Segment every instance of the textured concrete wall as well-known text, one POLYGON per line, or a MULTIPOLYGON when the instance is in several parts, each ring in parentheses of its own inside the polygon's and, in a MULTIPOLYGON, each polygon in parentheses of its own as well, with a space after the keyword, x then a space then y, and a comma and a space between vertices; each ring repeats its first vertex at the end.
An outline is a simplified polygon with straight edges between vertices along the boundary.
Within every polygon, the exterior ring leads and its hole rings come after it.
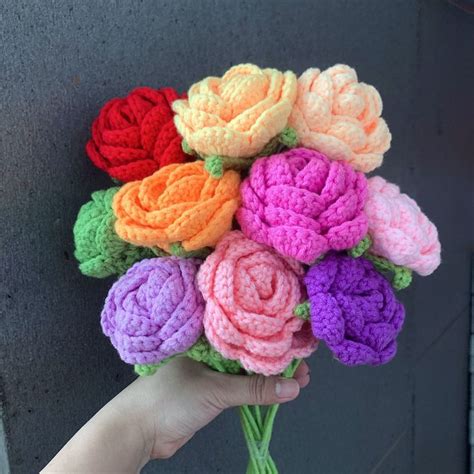
MULTIPOLYGON (((77 211, 93 190, 110 186, 109 179, 90 165, 83 151, 93 117, 107 98, 124 94, 136 85, 172 85, 180 89, 209 74, 217 74, 233 64, 244 61, 302 72, 308 66, 326 67, 340 61, 356 66, 361 79, 377 85, 384 99, 384 115, 395 138, 381 173, 415 197, 438 225, 444 247, 442 268, 429 279, 416 278, 413 287, 402 295, 409 311, 397 358, 386 367, 349 369, 337 364, 323 347, 311 360, 313 382, 297 402, 284 407, 278 416, 272 448, 283 473, 364 473, 371 472, 462 473, 467 469, 467 367, 469 280, 469 249, 472 245, 473 82, 474 18, 441 0, 412 1, 398 0, 153 1, 75 1, 5 0, 1 3, 0 130, 1 181, 0 198, 1 273, 0 326, 1 396, 11 472, 18 474, 36 472, 99 407, 132 380, 130 369, 121 363, 99 328, 99 311, 111 281, 99 281, 80 276, 74 261, 71 231, 77 211)), ((246 454, 236 414, 229 412, 201 432, 171 460, 149 465, 145 472, 176 473, 244 473, 246 454)))

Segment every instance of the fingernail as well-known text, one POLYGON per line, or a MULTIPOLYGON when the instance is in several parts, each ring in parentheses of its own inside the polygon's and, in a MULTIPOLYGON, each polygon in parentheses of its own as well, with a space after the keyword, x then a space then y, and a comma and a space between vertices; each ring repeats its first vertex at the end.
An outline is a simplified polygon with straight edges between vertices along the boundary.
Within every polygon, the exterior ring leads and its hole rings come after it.
POLYGON ((295 397, 298 393, 299 388, 298 384, 295 379, 291 379, 282 378, 275 384, 275 391, 278 398, 290 398, 295 397))

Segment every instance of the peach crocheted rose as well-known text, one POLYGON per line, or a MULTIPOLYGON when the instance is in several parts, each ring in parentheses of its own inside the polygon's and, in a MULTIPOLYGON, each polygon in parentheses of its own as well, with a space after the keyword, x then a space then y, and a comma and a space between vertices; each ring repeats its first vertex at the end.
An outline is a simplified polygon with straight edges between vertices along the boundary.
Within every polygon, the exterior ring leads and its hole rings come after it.
POLYGON ((300 144, 305 147, 314 149, 323 153, 331 159, 347 161, 359 171, 369 172, 382 165, 383 155, 390 147, 391 137, 387 124, 380 116, 382 112, 382 100, 377 90, 372 86, 358 81, 356 71, 349 66, 338 64, 322 72, 315 68, 308 69, 299 77, 297 98, 288 123, 296 130, 300 144))
POLYGON ((296 97, 297 83, 295 73, 288 71, 283 73, 275 69, 263 69, 251 64, 241 64, 231 68, 221 77, 208 77, 193 85, 189 90, 187 100, 178 100, 173 103, 173 109, 176 113, 175 125, 190 147, 203 157, 214 155, 230 157, 248 158, 258 154, 270 140, 282 131, 286 125, 296 97))
POLYGON ((365 211, 368 218, 369 228, 369 234, 373 242, 371 253, 382 256, 396 264, 409 268, 424 276, 431 274, 440 265, 440 258, 441 248, 436 227, 422 211, 414 200, 407 195, 400 193, 399 187, 378 176, 368 179, 369 196, 365 206, 365 211))
POLYGON ((186 252, 214 245, 231 227, 233 216, 239 204, 239 192, 240 178, 237 172, 226 171, 221 179, 214 178, 205 171, 203 162, 184 163, 165 166, 144 180, 128 183, 122 187, 114 197, 113 208, 117 218, 115 229, 120 238, 136 245, 147 247, 158 247, 168 251, 172 243, 180 243, 186 252))
POLYGON ((212 345, 225 357, 232 360, 239 360, 246 370, 267 375, 280 374, 294 358, 308 357, 316 348, 317 342, 312 335, 310 325, 293 315, 293 310, 301 301, 303 295, 300 279, 303 273, 302 266, 293 260, 284 258, 268 247, 248 239, 239 231, 233 231, 225 235, 214 251, 203 263, 198 274, 198 284, 206 302, 204 321, 205 334, 212 345))

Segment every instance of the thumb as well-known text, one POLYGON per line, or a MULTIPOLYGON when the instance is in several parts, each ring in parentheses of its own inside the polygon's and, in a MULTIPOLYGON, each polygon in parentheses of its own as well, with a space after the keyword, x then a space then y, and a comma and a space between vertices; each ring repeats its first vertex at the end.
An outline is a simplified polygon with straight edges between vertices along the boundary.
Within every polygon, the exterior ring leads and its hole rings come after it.
POLYGON ((260 375, 256 375, 246 376, 238 375, 218 374, 218 387, 214 394, 217 397, 219 405, 223 408, 245 405, 267 405, 287 402, 294 399, 298 396, 300 389, 298 382, 294 379, 275 376, 267 377, 260 375))

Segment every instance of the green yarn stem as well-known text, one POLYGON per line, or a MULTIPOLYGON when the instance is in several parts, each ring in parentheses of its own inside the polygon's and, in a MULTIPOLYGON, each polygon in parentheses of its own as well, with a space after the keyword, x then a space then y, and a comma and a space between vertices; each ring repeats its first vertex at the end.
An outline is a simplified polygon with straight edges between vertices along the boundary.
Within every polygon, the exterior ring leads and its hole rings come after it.
POLYGON ((357 258, 361 256, 368 251, 372 244, 372 241, 369 235, 366 235, 356 246, 348 250, 349 255, 355 258, 357 258))
POLYGON ((392 280, 392 284, 393 288, 397 290, 401 290, 407 288, 411 284, 412 280, 412 271, 405 267, 396 265, 391 262, 385 258, 368 253, 363 256, 372 262, 377 270, 384 273, 389 272, 393 274, 392 280))
MULTIPOLYGON (((277 474, 278 471, 274 462, 269 453, 269 447, 273 430, 274 423, 280 404, 274 404, 266 408, 265 416, 262 419, 262 407, 258 406, 252 407, 245 405, 239 408, 241 423, 249 453, 250 458, 247 470, 247 474, 277 474)), ((292 377, 300 363, 300 360, 294 360, 285 370, 282 375, 285 377, 292 377)))
POLYGON ((397 265, 388 260, 383 257, 378 256, 371 253, 369 251, 372 245, 372 240, 368 234, 355 247, 347 251, 349 255, 355 258, 362 256, 371 261, 378 272, 385 273, 389 273, 393 274, 391 282, 394 289, 399 291, 408 287, 412 281, 412 270, 405 267, 397 265))
POLYGON ((310 318, 310 305, 309 301, 306 301, 296 306, 293 312, 295 316, 301 319, 305 320, 309 320, 310 318))
POLYGON ((170 254, 174 256, 186 258, 199 258, 204 259, 213 251, 207 247, 193 251, 186 251, 183 247, 181 243, 177 242, 170 245, 170 254))

